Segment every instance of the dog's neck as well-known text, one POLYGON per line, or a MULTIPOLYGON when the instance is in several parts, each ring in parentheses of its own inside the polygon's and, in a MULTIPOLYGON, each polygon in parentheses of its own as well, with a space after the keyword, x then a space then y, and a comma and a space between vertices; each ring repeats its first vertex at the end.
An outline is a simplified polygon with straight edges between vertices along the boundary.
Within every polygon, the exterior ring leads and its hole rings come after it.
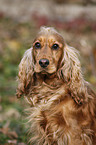
POLYGON ((46 102, 49 100, 51 99, 49 98, 54 98, 54 96, 56 96, 55 99, 57 98, 57 94, 61 97, 65 93, 66 87, 66 83, 64 86, 64 83, 62 79, 59 79, 57 75, 55 73, 52 77, 52 74, 51 77, 46 75, 36 74, 35 72, 34 77, 34 81, 31 85, 29 91, 26 97, 30 105, 31 103, 31 106, 34 106, 39 103, 46 102))

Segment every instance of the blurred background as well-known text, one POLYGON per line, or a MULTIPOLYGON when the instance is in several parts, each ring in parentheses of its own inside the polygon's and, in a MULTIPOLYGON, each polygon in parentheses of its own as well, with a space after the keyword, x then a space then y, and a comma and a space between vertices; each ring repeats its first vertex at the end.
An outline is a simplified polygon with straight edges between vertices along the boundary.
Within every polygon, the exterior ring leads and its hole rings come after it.
POLYGON ((25 51, 32 46, 33 39, 34 39, 37 32, 42 25, 55 27, 63 36, 68 45, 70 45, 74 47, 80 51, 80 59, 82 67, 83 74, 86 80, 92 84, 92 88, 96 93, 96 0, 0 0, 0 145, 28 145, 27 140, 29 140, 27 133, 27 129, 29 125, 25 124, 26 120, 24 110, 26 107, 26 103, 24 103, 24 99, 22 98, 18 100, 16 97, 16 88, 17 84, 16 79, 18 72, 18 65, 25 51))

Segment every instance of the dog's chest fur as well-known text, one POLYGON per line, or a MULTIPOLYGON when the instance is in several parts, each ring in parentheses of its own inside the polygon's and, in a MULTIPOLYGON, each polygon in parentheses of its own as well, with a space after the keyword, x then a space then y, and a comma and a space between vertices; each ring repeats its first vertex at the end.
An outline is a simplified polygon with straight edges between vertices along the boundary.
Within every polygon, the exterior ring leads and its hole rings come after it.
POLYGON ((51 81, 55 83, 51 83, 49 79, 49 84, 45 84, 47 83, 40 81, 42 82, 37 83, 33 88, 33 85, 28 98, 30 102, 31 101, 33 106, 30 111, 30 120, 32 124, 31 125, 31 131, 34 135, 34 137, 30 139, 33 141, 37 141, 37 144, 42 145, 40 144, 49 145, 78 145, 88 145, 84 143, 86 142, 86 138, 88 138, 87 142, 91 144, 90 138, 88 137, 86 132, 83 132, 80 126, 76 115, 76 107, 77 107, 74 101, 68 93, 66 83, 64 87, 64 82, 60 81, 57 78, 57 82, 56 80, 52 81, 54 80, 51 81), (84 140, 84 135, 86 135, 85 138, 84 140))

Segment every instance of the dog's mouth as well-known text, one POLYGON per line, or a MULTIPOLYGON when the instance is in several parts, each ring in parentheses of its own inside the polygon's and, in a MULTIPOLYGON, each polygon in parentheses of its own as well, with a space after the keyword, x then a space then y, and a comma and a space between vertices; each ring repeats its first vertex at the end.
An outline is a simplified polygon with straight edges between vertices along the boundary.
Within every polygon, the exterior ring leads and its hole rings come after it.
POLYGON ((49 73, 48 71, 44 70, 43 70, 39 72, 34 72, 40 76, 40 77, 45 79, 46 78, 51 78, 55 76, 56 74, 56 72, 49 73))
POLYGON ((49 73, 45 70, 44 69, 39 73, 42 75, 49 75, 49 73))
POLYGON ((47 67, 41 67, 40 65, 36 64, 34 68, 34 71, 39 74, 44 75, 48 75, 49 76, 54 74, 54 72, 55 74, 57 70, 55 66, 56 65, 50 65, 47 67))

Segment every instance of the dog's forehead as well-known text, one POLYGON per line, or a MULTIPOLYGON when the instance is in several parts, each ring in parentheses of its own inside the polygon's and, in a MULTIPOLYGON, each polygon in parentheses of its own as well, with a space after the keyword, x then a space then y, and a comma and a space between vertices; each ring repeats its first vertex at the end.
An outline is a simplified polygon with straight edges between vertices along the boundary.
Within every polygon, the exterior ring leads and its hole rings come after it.
POLYGON ((46 42, 46 41, 50 43, 51 42, 55 43, 53 42, 57 41, 63 44, 64 44, 64 39, 63 38, 59 33, 52 31, 50 33, 50 31, 46 33, 40 32, 38 33, 36 39, 34 40, 39 40, 41 42, 46 42))

